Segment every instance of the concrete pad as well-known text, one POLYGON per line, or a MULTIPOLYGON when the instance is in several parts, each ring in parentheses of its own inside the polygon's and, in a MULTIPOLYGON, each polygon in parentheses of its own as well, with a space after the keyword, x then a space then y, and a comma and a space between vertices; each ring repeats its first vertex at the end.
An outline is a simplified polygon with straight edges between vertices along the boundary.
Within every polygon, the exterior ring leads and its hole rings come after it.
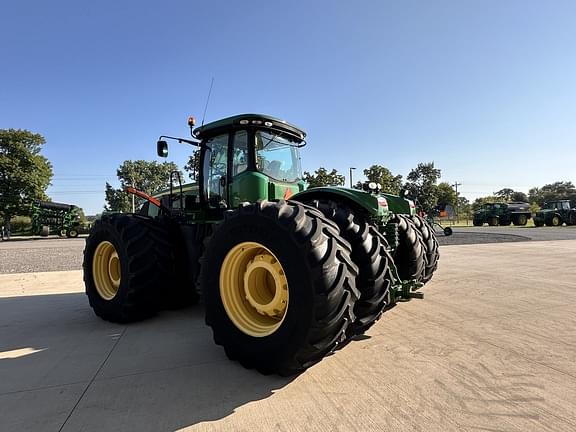
POLYGON ((48 294, 55 294, 84 292, 83 281, 83 273, 80 269, 73 271, 61 271, 47 272, 25 273, 0 274, 0 298, 6 297, 29 296, 48 294))
POLYGON ((87 384, 74 384, 47 388, 29 391, 0 394, 0 430, 8 432, 17 431, 58 431, 69 415, 76 402, 81 396, 87 384))
MULTIPOLYGON (((29 353, 15 358, 0 360, 0 394, 8 392, 36 389, 51 386, 89 381, 109 355, 124 327, 102 321, 96 318, 89 308, 85 293, 65 293, 61 294, 0 298, 0 358, 2 352, 18 350, 29 353)), ((60 278, 74 280, 76 275, 71 275, 67 278, 60 274, 60 278)), ((25 289, 29 290, 34 285, 30 285, 25 289)), ((45 291, 40 283, 40 291, 45 291)))
POLYGON ((425 289, 426 299, 400 304, 389 312, 360 340, 356 340, 299 376, 291 378, 260 375, 226 359, 221 347, 214 346, 200 307, 162 314, 145 322, 122 327, 96 319, 86 302, 79 271, 9 279, 0 277, 0 367, 0 430, 31 430, 97 431, 108 430, 168 431, 181 430, 222 431, 260 430, 305 431, 576 431, 576 370, 573 363, 576 350, 576 291, 573 258, 576 254, 576 240, 441 247, 440 269, 425 289))
POLYGON ((174 312, 163 312, 159 317, 134 325, 128 326, 108 360, 99 373, 98 378, 104 378, 128 375, 161 369, 168 369, 224 361, 221 348, 215 345, 212 339, 212 335, 204 323, 204 315, 201 306, 174 312))

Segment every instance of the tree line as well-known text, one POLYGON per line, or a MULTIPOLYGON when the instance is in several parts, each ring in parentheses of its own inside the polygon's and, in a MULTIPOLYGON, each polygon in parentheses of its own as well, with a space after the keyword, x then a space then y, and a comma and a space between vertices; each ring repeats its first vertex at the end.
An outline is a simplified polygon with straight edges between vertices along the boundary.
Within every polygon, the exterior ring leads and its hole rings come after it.
MULTIPOLYGON (((521 201, 531 203, 534 210, 548 201, 559 199, 570 199, 573 207, 576 207, 576 188, 571 181, 559 181, 530 189, 527 194, 506 187, 491 195, 479 198, 472 203, 465 197, 457 195, 453 186, 447 182, 439 182, 442 171, 431 162, 417 164, 405 178, 382 165, 374 164, 362 171, 368 181, 381 184, 383 191, 397 195, 405 193, 413 197, 417 197, 423 211, 429 212, 438 206, 451 205, 459 210, 460 215, 466 216, 486 202, 498 202, 521 201)), ((40 153, 46 141, 42 135, 19 129, 0 129, 0 222, 9 229, 11 219, 15 216, 29 216, 32 202, 37 199, 49 200, 46 191, 53 177, 53 170, 50 161, 40 153)), ((115 189, 110 183, 106 182, 104 190, 105 202, 104 210, 126 212, 132 211, 132 199, 125 191, 126 186, 133 186, 147 193, 154 193, 169 187, 170 173, 176 171, 182 174, 175 163, 138 160, 125 160, 116 171, 120 187, 115 189)), ((305 171, 302 178, 310 187, 325 186, 344 186, 346 177, 336 170, 320 167, 313 172, 305 171)), ((199 152, 193 152, 184 168, 191 180, 196 180, 199 169, 199 152)), ((357 182, 354 187, 361 188, 363 183, 357 182)), ((135 204, 140 205, 139 199, 135 199, 135 204)))

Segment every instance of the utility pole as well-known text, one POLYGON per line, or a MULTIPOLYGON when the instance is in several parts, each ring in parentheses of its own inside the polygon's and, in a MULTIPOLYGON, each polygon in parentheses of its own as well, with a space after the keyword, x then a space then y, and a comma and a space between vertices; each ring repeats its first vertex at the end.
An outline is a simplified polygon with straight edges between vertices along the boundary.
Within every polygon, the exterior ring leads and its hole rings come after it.
POLYGON ((349 171, 350 188, 353 188, 353 184, 352 171, 356 169, 355 167, 351 167, 350 166, 349 171))
POLYGON ((456 195, 456 216, 456 220, 458 223, 459 219, 458 200, 458 186, 460 186, 463 184, 456 182, 452 185, 454 187, 456 195))

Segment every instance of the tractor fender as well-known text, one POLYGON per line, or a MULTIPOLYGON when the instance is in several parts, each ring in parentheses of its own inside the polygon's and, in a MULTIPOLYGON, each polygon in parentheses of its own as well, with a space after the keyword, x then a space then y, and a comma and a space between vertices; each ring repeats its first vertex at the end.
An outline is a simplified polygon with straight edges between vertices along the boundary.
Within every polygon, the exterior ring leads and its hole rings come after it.
POLYGON ((341 203, 355 210, 366 214, 370 217, 382 217, 387 216, 388 212, 387 201, 386 206, 382 205, 383 201, 378 199, 378 196, 367 193, 362 191, 337 187, 317 187, 311 188, 293 195, 290 200, 302 202, 309 202, 315 200, 329 200, 341 203))

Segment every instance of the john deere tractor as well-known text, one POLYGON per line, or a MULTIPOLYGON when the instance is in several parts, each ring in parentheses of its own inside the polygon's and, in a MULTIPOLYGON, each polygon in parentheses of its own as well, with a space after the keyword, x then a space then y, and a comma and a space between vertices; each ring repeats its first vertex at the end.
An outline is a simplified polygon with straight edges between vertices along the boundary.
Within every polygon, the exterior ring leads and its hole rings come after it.
POLYGON ((540 227, 545 225, 550 226, 561 226, 565 223, 568 225, 576 225, 576 208, 571 208, 571 204, 570 200, 557 200, 545 203, 540 211, 537 212, 534 218, 534 222, 537 227, 540 227))
POLYGON ((229 358, 265 373, 293 374, 305 369, 353 337, 366 331, 384 312, 398 301, 422 296, 418 289, 432 277, 438 262, 438 245, 433 229, 417 215, 412 201, 380 191, 378 185, 369 182, 363 190, 334 187, 307 188, 301 176, 299 149, 305 145, 305 133, 296 126, 267 115, 245 114, 223 119, 195 128, 193 119, 188 120, 193 139, 162 136, 157 144, 158 156, 167 157, 169 139, 197 147, 200 152, 199 184, 183 187, 180 181, 171 181, 170 191, 154 196, 130 189, 146 201, 138 214, 116 214, 104 216, 93 225, 84 250, 84 280, 90 304, 99 317, 116 322, 129 322, 149 317, 160 309, 188 304, 200 297, 205 305, 206 322, 212 329, 215 342, 223 347, 229 358))

